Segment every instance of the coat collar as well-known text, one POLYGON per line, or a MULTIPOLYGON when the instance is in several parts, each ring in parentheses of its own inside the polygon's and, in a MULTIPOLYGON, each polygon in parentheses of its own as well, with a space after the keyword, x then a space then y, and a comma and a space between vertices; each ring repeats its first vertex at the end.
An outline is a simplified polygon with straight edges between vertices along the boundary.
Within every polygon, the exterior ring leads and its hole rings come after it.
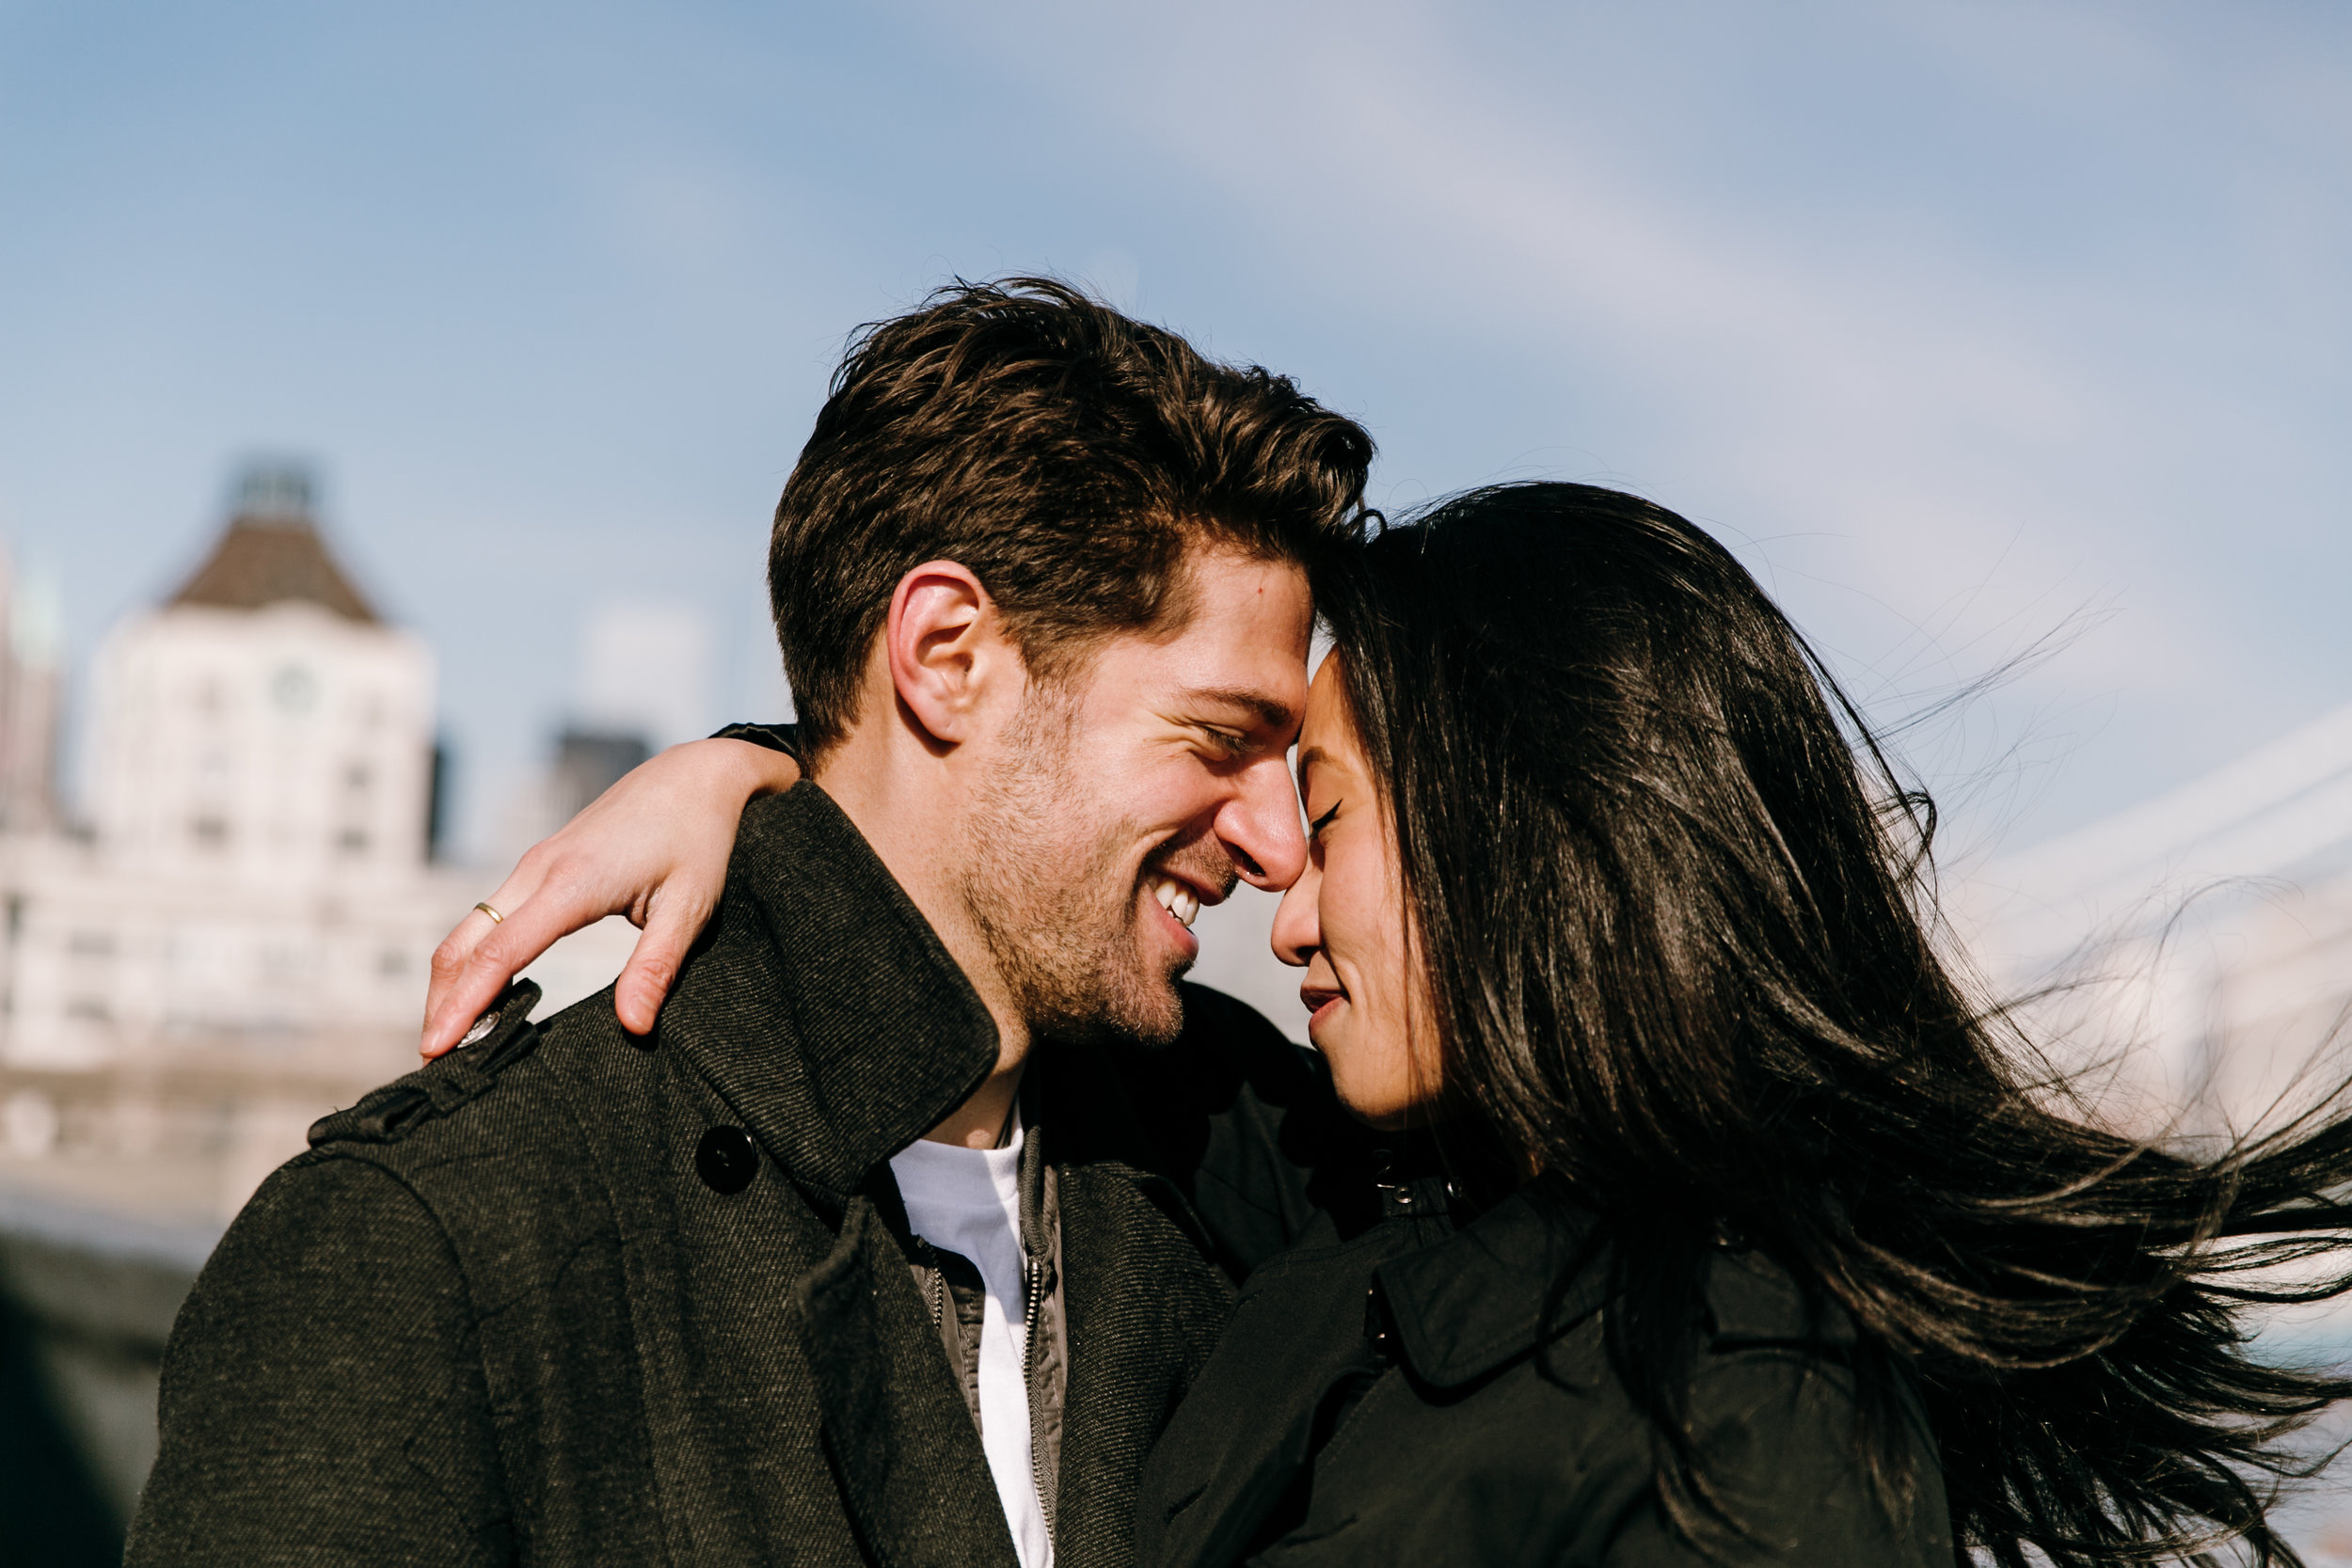
POLYGON ((1437 1389, 1454 1388, 1477 1380, 1583 1321, 1601 1307, 1608 1280, 1588 1215, 1549 1203, 1522 1187, 1445 1241, 1384 1264, 1375 1273, 1401 1351, 1418 1378, 1437 1389))
POLYGON ((743 1119, 746 1128, 810 1196, 836 1215, 888 1159, 943 1119, 979 1087, 998 1059, 999 1033, 981 1001, 922 915, 838 806, 818 786, 804 782, 780 796, 755 800, 744 813, 713 933, 686 964, 655 1039, 681 1052, 743 1119))
MULTIPOLYGON (((1440 1390, 1467 1386, 1575 1327, 1602 1307, 1610 1285, 1607 1255, 1590 1213, 1524 1186, 1444 1242, 1382 1265, 1376 1276, 1403 1355, 1420 1380, 1440 1390)), ((1833 1304, 1810 1304, 1788 1271, 1759 1252, 1721 1250, 1711 1257, 1703 1286, 1708 1332, 1714 1343, 1851 1344, 1857 1336, 1850 1317, 1833 1304)))

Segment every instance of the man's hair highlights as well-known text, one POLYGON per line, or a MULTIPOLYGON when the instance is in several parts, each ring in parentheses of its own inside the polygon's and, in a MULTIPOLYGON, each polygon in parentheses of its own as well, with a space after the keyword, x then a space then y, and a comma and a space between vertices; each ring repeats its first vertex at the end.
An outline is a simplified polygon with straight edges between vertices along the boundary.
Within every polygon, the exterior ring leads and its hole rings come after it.
POLYGON ((915 311, 860 329, 778 505, 768 567, 771 600, 803 739, 813 756, 840 739, 856 715, 861 674, 898 579, 926 560, 953 560, 974 572, 991 594, 1035 677, 1050 678, 1104 636, 1156 625, 1181 591, 1185 546, 1200 541, 1300 565, 1312 577, 1360 539, 1363 490, 1374 443, 1358 423, 1320 406, 1285 376, 1211 361, 1172 332, 1135 321, 1057 280, 1020 277, 943 288, 915 311))

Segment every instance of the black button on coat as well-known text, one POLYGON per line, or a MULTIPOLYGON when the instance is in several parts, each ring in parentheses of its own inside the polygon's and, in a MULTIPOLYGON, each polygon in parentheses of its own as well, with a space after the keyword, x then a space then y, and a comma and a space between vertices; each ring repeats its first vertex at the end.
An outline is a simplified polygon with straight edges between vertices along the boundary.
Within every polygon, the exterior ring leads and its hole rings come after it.
MULTIPOLYGON (((969 1096, 994 1064, 998 1037, 987 1012, 914 908, 836 807, 808 784, 748 809, 714 928, 686 966, 651 1043, 622 1034, 607 990, 536 1028, 505 1019, 486 1041, 405 1078, 315 1130, 316 1147, 272 1176, 228 1232, 182 1311, 163 1369, 160 1455, 132 1530, 129 1564, 968 1564, 1012 1568, 1015 1556, 977 1435, 882 1199, 889 1158, 969 1096)), ((1125 1563, 1140 1462, 1227 1318, 1232 1293, 1177 1185, 1152 1170, 1152 1138, 1104 1050, 1037 1058, 1058 1192, 1069 1346, 1055 1539, 1065 1568, 1125 1563)), ((1260 1161, 1262 1179, 1218 1181, 1213 1202, 1255 1228, 1251 1250, 1290 1239, 1288 1180, 1260 1161)), ((1279 1118, 1260 1105, 1237 1119, 1162 1122, 1193 1154, 1246 1148, 1279 1118)), ((1228 1071, 1222 1103, 1254 1102, 1228 1071)))
POLYGON ((705 1132, 695 1148, 695 1166, 705 1184, 719 1194, 731 1196, 745 1189, 756 1173, 758 1158, 755 1144, 742 1129, 731 1126, 719 1126, 705 1132))
POLYGON ((1782 1563, 1819 1568, 1948 1568, 1953 1560, 1939 1472, 1924 1431, 1912 1430, 1926 1483, 1907 1518, 1890 1524, 1866 1492, 1851 1452, 1852 1389, 1839 1354, 1851 1329, 1834 1322, 1814 1340, 1788 1276, 1752 1256, 1720 1258, 1707 1287, 1709 1338, 1694 1376, 1691 1407, 1697 1444, 1752 1540, 1717 1543, 1711 1559, 1673 1531, 1655 1497, 1649 1433, 1607 1364, 1601 1339, 1601 1259, 1579 1271, 1547 1338, 1544 1292, 1574 1238, 1522 1194, 1507 1199, 1456 1233, 1437 1219, 1392 1219, 1343 1243, 1332 1229, 1250 1277, 1228 1333, 1148 1463, 1138 1499, 1138 1560, 1152 1568, 1219 1568, 1241 1560, 1269 1568, 1382 1568, 1561 1564, 1617 1568, 1782 1563))

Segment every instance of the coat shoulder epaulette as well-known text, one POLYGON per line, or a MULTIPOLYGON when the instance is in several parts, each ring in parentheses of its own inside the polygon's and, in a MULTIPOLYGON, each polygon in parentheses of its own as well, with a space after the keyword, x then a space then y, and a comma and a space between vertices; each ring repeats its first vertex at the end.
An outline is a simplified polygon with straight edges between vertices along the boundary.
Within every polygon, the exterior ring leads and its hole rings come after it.
POLYGON ((510 986, 467 1032, 455 1050, 418 1070, 371 1092, 353 1106, 322 1118, 309 1129, 308 1141, 313 1148, 334 1142, 393 1143, 493 1088, 501 1073, 531 1053, 538 1042, 538 1027, 529 1020, 542 991, 534 982, 521 981, 510 986))

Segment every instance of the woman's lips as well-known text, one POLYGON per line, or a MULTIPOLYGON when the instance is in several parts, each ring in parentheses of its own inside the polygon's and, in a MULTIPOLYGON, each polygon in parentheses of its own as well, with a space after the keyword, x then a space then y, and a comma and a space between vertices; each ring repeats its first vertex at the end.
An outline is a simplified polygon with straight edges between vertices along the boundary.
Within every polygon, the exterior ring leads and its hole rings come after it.
POLYGON ((1302 987, 1300 993, 1301 1001, 1310 1010, 1308 1027, 1311 1034, 1345 997, 1342 991, 1302 987))

